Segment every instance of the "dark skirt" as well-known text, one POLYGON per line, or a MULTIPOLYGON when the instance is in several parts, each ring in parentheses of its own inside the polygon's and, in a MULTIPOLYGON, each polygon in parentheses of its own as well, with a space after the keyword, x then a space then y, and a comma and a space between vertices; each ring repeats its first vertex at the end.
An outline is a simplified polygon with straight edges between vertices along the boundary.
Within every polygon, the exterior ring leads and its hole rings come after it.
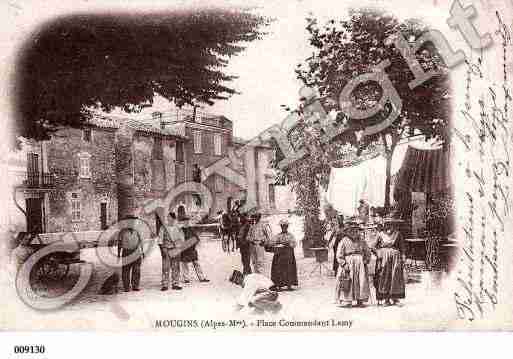
POLYGON ((193 262, 198 260, 198 254, 196 250, 195 246, 191 246, 193 247, 188 248, 181 253, 181 262, 187 262, 185 263, 193 262))
POLYGON ((378 300, 389 299, 400 299, 405 298, 405 289, 404 268, 400 252, 396 249, 392 248, 382 248, 377 250, 378 261, 380 261, 380 269, 375 278, 376 296, 378 300))
POLYGON ((298 284, 297 269, 295 257, 293 248, 289 247, 282 247, 278 248, 275 248, 272 264, 271 271, 271 279, 274 284, 279 287, 286 286, 297 286, 298 284))
MULTIPOLYGON (((198 254, 196 250, 196 247, 197 241, 196 244, 195 244, 188 248, 184 250, 181 254, 181 262, 193 262, 198 260, 198 254)), ((194 237, 196 237, 196 239, 199 243, 199 237, 198 237, 193 229, 189 227, 184 227, 183 230, 184 234, 184 238, 186 241, 194 237)))

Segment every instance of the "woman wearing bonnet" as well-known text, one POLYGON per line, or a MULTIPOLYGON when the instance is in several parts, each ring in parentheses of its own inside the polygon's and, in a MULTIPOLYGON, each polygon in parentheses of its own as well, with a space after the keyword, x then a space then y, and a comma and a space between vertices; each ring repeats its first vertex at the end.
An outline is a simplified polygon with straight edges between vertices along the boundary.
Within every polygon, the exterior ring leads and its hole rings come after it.
POLYGON ((397 305, 400 299, 405 299, 405 286, 404 269, 405 255, 404 240, 398 228, 401 220, 389 218, 384 221, 384 230, 380 231, 377 236, 377 241, 375 246, 377 259, 375 279, 376 297, 378 301, 378 305, 382 304, 387 305, 397 305))
POLYGON ((355 301, 357 307, 362 307, 364 302, 368 301, 370 294, 367 266, 370 260, 371 254, 370 250, 360 233, 360 229, 357 224, 353 223, 346 226, 344 235, 337 248, 337 260, 339 264, 337 276, 337 296, 342 306, 347 307, 351 307, 355 301))

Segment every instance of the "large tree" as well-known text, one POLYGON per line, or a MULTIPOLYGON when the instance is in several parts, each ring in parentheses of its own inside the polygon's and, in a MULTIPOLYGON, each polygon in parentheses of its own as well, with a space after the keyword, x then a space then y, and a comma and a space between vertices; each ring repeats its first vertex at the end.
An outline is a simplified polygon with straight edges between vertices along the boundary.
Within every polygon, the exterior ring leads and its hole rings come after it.
MULTIPOLYGON (((392 15, 375 9, 357 9, 350 11, 348 19, 340 21, 332 20, 321 26, 314 17, 307 18, 307 29, 310 35, 310 44, 315 48, 312 55, 296 68, 297 77, 307 85, 318 88, 326 109, 338 111, 338 120, 357 130, 384 120, 393 108, 386 105, 384 110, 365 120, 350 119, 338 109, 338 98, 344 87, 353 79, 362 74, 372 72, 375 66, 385 60, 392 62, 385 70, 402 101, 402 108, 399 116, 392 125, 377 133, 359 140, 354 136, 344 135, 343 141, 349 139, 353 145, 361 150, 372 144, 380 143, 384 148, 386 160, 385 208, 390 207, 391 165, 393 153, 400 141, 406 137, 421 133, 427 137, 437 137, 447 142, 450 113, 450 86, 448 70, 435 48, 429 43, 417 50, 417 57, 424 71, 434 70, 437 75, 411 90, 408 85, 413 79, 413 75, 399 50, 390 39, 395 35, 400 34, 411 43, 425 33, 428 29, 421 21, 415 20, 400 21, 392 15)), ((383 91, 377 83, 369 82, 359 85, 352 94, 351 102, 357 109, 371 109, 381 98, 383 91)), ((342 140, 336 138, 335 142, 342 140)))
POLYGON ((306 148, 308 154, 303 158, 296 161, 293 166, 283 169, 278 168, 278 163, 284 158, 277 144, 274 144, 275 152, 275 157, 273 161, 274 168, 276 169, 276 179, 277 183, 282 185, 287 184, 296 195, 297 200, 296 204, 298 213, 304 218, 304 236, 302 246, 305 251, 305 256, 312 255, 307 251, 312 247, 321 247, 325 245, 322 240, 325 229, 325 225, 320 220, 320 188, 327 189, 329 181, 330 167, 330 162, 332 159, 326 152, 326 147, 320 141, 320 134, 317 126, 311 120, 302 115, 301 105, 298 110, 286 110, 300 114, 299 120, 294 128, 289 135, 290 141, 296 149, 302 148, 306 148))
POLYGON ((236 77, 225 73, 229 58, 241 52, 249 42, 261 38, 263 34, 262 28, 270 21, 246 9, 209 9, 178 11, 163 13, 73 15, 55 19, 37 29, 20 52, 16 70, 16 98, 15 105, 17 134, 30 138, 45 139, 56 129, 62 126, 77 127, 83 125, 91 110, 100 109, 107 112, 119 106, 126 111, 138 111, 151 104, 156 93, 180 106, 185 105, 212 104, 214 100, 226 99, 237 91, 228 85, 236 77))

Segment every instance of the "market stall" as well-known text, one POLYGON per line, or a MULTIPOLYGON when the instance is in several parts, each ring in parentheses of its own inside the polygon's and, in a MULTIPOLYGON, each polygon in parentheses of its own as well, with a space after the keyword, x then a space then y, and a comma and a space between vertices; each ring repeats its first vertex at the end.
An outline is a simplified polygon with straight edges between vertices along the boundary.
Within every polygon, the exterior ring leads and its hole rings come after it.
MULTIPOLYGON (((425 251, 425 260, 427 269, 434 270, 442 267, 447 269, 451 255, 444 252, 445 248, 454 247, 447 239, 454 230, 454 223, 451 166, 451 154, 449 150, 436 143, 430 142, 417 142, 409 145, 402 164, 396 176, 394 187, 394 197, 396 201, 394 216, 405 220, 409 225, 406 231, 408 241, 420 251, 425 251), (445 257, 444 261, 439 260, 445 257)), ((420 257, 413 250, 415 257, 420 257)))

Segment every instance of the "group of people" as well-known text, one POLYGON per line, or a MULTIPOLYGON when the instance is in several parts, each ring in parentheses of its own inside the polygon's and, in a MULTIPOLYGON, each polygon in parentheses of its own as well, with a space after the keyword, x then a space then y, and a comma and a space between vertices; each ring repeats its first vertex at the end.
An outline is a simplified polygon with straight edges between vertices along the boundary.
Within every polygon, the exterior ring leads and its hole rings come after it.
POLYGON ((273 283, 273 290, 280 291, 284 288, 289 291, 293 290, 293 286, 298 286, 297 271, 297 267, 294 252, 296 244, 295 238, 288 230, 289 222, 283 218, 280 222, 281 231, 275 235, 272 235, 269 225, 262 222, 260 213, 255 213, 251 215, 244 213, 240 215, 240 221, 241 225, 237 237, 237 243, 240 251, 243 270, 243 275, 247 275, 253 273, 264 274, 265 251, 274 253, 271 268, 271 280, 273 283))
MULTIPOLYGON (((190 265, 192 265, 200 283, 210 282, 205 276, 200 265, 196 246, 199 241, 199 237, 188 224, 189 219, 182 214, 179 214, 178 219, 174 211, 167 214, 167 224, 161 224, 157 231, 158 237, 157 242, 159 246, 162 260, 162 282, 161 291, 167 291, 170 286, 170 276, 171 278, 171 288, 175 290, 181 290, 180 282, 187 283, 191 283, 190 270, 190 265)), ((140 287, 140 276, 142 260, 144 257, 144 252, 140 235, 135 228, 128 226, 120 231, 118 243, 118 256, 122 261, 122 279, 124 291, 139 291, 140 287)), ((138 217, 128 216, 125 220, 136 220, 138 217)))
MULTIPOLYGON (((375 243, 370 245, 366 241, 360 224, 354 221, 344 222, 344 215, 336 215, 329 243, 333 248, 333 270, 336 275, 335 296, 336 303, 343 307, 362 306, 370 299, 370 285, 374 285, 378 305, 397 305, 405 296, 405 243, 397 225, 402 221, 389 218, 379 224, 375 243), (375 268, 370 268, 371 257, 375 258, 375 268), (373 272, 372 283, 369 277, 373 272)), ((234 238, 241 256, 242 272, 235 271, 230 280, 246 288, 240 298, 239 305, 246 306, 250 304, 258 310, 268 309, 275 311, 282 307, 277 302, 277 292, 284 290, 293 290, 298 284, 297 266, 294 251, 296 240, 289 230, 289 222, 285 219, 279 220, 280 231, 273 235, 269 224, 262 220, 262 215, 254 211, 240 212, 236 212, 238 226, 234 238), (273 257, 270 275, 265 273, 265 260, 266 252, 273 252, 273 257)), ((157 231, 162 263, 162 274, 161 291, 182 290, 181 282, 191 283, 190 266, 192 266, 200 283, 209 282, 200 265, 196 246, 199 242, 199 237, 189 225, 189 219, 182 213, 169 212, 166 219, 167 223, 161 223, 157 231)), ((134 226, 127 225, 120 232, 118 238, 118 256, 121 260, 121 275, 124 291, 140 291, 141 266, 144 255, 142 238, 134 226)), ((12 252, 18 266, 32 253, 28 251, 33 237, 27 233, 20 241, 20 245, 12 252)), ((137 220, 137 217, 129 216, 126 220, 137 220)))
POLYGON ((288 231, 289 223, 286 219, 282 219, 279 223, 281 230, 276 235, 272 235, 269 225, 263 222, 260 213, 240 213, 240 228, 237 234, 237 245, 240 251, 243 272, 235 270, 229 280, 233 283, 244 287, 237 301, 237 310, 248 308, 256 313, 277 312, 282 308, 278 300, 278 292, 283 290, 292 291, 298 283, 297 267, 294 252, 296 244, 294 236, 288 231), (264 262, 265 252, 273 252, 270 280, 264 273, 264 262))
POLYGON ((373 280, 378 305, 397 305, 401 299, 405 298, 405 279, 404 270, 405 254, 404 241, 397 226, 399 221, 392 219, 385 220, 384 224, 379 226, 375 244, 371 248, 366 242, 359 225, 354 222, 344 223, 344 217, 340 214, 337 218, 339 227, 333 232, 329 242, 333 244, 334 256, 333 269, 336 274, 335 302, 343 307, 362 306, 370 299, 369 266, 373 254, 376 259, 373 280))

